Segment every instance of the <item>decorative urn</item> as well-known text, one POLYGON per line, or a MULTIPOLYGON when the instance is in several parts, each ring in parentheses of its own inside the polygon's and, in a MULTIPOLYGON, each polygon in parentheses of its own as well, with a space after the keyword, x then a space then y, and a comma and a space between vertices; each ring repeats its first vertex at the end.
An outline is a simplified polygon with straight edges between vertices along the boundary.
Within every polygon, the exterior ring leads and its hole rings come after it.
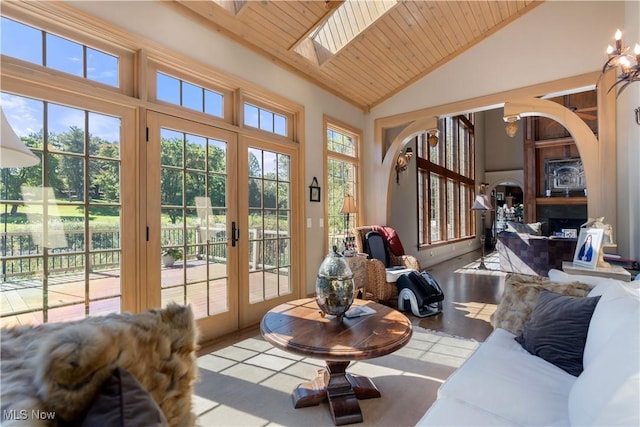
POLYGON ((316 283, 316 302, 324 314, 335 315, 341 322, 345 313, 353 303, 354 295, 354 291, 353 274, 348 264, 342 256, 337 252, 337 248, 334 246, 333 250, 326 256, 319 268, 316 283))

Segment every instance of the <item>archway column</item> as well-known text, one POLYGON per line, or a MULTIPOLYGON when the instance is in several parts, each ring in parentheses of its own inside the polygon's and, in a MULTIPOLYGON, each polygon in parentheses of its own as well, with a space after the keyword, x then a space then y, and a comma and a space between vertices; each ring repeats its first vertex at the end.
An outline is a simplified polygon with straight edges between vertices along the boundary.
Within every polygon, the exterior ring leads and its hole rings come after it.
MULTIPOLYGON (((552 101, 535 98, 524 98, 504 103, 504 117, 517 116, 521 117, 536 116, 543 116, 559 122, 569 131, 578 149, 584 168, 587 187, 587 212, 589 217, 605 217, 605 222, 611 224, 615 234, 616 230, 616 207, 617 203, 616 188, 616 158, 615 135, 611 135, 605 131, 609 126, 603 126, 602 133, 606 133, 608 137, 597 138, 589 127, 577 115, 567 108, 552 101)), ((599 108, 599 114, 611 114, 610 111, 604 111, 599 108)))

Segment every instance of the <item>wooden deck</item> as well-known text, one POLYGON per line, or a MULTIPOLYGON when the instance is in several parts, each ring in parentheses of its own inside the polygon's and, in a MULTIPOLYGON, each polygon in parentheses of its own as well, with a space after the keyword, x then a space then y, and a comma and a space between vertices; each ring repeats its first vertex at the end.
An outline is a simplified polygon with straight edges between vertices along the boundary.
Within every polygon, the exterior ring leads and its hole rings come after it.
MULTIPOLYGON (((45 291, 41 280, 33 279, 23 279, 0 283, 0 325, 4 327, 18 325, 35 325, 47 322, 55 322, 75 320, 89 316, 96 316, 121 311, 121 281, 119 269, 89 273, 88 278, 82 273, 76 273, 50 277, 45 291)), ((225 264, 211 263, 201 260, 188 260, 185 269, 183 263, 178 262, 169 268, 163 267, 161 274, 161 293, 163 306, 172 301, 182 304, 190 304, 197 319, 227 311, 229 296, 229 292, 237 292, 236 286, 229 290, 225 264), (207 280, 207 268, 210 276, 216 279, 207 280)), ((262 301, 290 292, 289 276, 266 271, 254 271, 249 273, 250 303, 262 301)))

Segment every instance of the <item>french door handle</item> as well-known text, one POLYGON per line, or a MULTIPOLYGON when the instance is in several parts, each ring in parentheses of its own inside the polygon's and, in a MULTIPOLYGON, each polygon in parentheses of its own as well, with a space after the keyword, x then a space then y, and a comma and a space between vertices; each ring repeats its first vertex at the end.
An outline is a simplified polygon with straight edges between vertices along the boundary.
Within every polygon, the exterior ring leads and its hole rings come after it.
POLYGON ((240 235, 240 230, 236 228, 236 223, 234 220, 232 223, 232 235, 231 237, 232 247, 236 247, 236 243, 239 239, 240 235))

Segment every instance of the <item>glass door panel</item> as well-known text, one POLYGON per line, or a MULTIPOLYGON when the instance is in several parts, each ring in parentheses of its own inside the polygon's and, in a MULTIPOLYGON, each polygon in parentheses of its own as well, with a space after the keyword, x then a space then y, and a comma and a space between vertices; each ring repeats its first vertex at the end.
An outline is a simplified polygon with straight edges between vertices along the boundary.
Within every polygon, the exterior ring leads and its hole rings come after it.
MULTIPOLYGON (((237 326, 237 249, 232 244, 228 231, 235 213, 234 203, 229 203, 236 176, 230 173, 229 165, 235 151, 235 133, 176 118, 149 112, 150 140, 154 147, 149 149, 148 169, 156 171, 147 175, 158 177, 157 189, 148 193, 149 202, 148 215, 158 218, 155 222, 159 235, 157 240, 161 255, 156 259, 150 247, 150 260, 159 274, 160 290, 160 305, 165 306, 169 303, 190 304, 201 326, 204 340, 235 330, 237 326), (157 203, 160 209, 154 214, 150 208, 157 203)), ((148 183, 150 189, 154 183, 148 183)))
POLYGON ((41 161, 30 167, 0 169, 0 225, 2 232, 0 259, 1 268, 0 289, 1 302, 0 323, 4 326, 66 321, 117 312, 136 309, 131 303, 124 304, 121 272, 124 262, 121 235, 124 230, 122 198, 130 191, 122 186, 125 160, 121 140, 121 118, 84 109, 65 106, 41 100, 2 93, 2 108, 13 130, 41 161))
POLYGON ((241 250, 241 277, 247 277, 248 289, 241 293, 241 325, 258 321, 267 309, 282 301, 294 299, 298 292, 291 279, 297 271, 292 260, 292 247, 297 240, 293 234, 292 209, 295 205, 292 200, 291 181, 292 171, 297 160, 297 151, 287 146, 281 146, 250 138, 244 138, 240 150, 244 154, 239 163, 240 182, 245 181, 245 185, 240 184, 240 212, 246 212, 244 227, 247 231, 246 250, 241 250))

